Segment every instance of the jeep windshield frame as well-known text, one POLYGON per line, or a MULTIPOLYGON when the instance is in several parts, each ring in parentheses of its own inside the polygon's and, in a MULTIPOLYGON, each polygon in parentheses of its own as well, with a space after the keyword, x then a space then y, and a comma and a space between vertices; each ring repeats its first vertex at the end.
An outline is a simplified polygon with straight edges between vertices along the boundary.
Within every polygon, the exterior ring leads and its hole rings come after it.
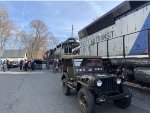
POLYGON ((87 74, 87 73, 92 74, 96 74, 97 72, 97 74, 101 73, 105 73, 103 66, 102 59, 100 58, 75 58, 73 59, 74 73, 75 75, 79 75, 84 73, 87 74))

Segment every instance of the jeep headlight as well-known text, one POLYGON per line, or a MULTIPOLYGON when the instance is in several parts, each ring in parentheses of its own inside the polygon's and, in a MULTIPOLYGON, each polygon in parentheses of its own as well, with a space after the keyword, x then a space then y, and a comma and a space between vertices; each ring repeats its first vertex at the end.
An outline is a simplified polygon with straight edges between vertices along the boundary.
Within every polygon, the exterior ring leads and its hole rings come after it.
POLYGON ((121 84, 121 79, 119 78, 117 78, 116 81, 117 84, 121 84))
POLYGON ((102 86, 102 81, 100 80, 98 80, 97 83, 96 83, 98 87, 102 86))

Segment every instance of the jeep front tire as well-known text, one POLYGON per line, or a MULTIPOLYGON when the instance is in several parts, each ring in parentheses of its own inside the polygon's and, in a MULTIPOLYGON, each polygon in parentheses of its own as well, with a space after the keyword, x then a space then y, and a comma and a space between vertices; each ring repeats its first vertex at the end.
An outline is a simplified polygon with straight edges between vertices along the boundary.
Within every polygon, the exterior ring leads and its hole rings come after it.
POLYGON ((65 77, 63 80, 62 86, 64 95, 66 95, 66 96, 70 94, 70 89, 67 85, 65 77))
POLYGON ((95 100, 93 95, 91 91, 85 88, 84 88, 80 89, 80 90, 78 94, 78 99, 79 103, 82 113, 93 113, 95 109, 95 100))
POLYGON ((114 104, 118 107, 122 109, 125 109, 130 106, 131 102, 131 97, 127 98, 126 98, 118 100, 114 100, 114 104))

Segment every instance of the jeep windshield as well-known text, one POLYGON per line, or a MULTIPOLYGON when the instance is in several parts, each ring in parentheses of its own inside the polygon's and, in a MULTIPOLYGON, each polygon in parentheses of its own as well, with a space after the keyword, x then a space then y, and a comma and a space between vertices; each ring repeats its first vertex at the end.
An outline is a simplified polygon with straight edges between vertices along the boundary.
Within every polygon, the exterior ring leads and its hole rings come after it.
POLYGON ((89 58, 85 58, 83 59, 74 59, 74 65, 76 74, 77 73, 97 73, 104 72, 103 66, 102 59, 97 59, 93 58, 87 59, 89 58))

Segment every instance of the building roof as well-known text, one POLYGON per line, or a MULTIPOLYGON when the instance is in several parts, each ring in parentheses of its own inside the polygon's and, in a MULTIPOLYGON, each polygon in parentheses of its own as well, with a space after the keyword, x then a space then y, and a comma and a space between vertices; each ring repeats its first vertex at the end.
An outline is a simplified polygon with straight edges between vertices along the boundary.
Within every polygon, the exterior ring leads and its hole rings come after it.
POLYGON ((4 50, 2 54, 0 56, 2 58, 24 58, 25 57, 26 51, 24 50, 4 50))

